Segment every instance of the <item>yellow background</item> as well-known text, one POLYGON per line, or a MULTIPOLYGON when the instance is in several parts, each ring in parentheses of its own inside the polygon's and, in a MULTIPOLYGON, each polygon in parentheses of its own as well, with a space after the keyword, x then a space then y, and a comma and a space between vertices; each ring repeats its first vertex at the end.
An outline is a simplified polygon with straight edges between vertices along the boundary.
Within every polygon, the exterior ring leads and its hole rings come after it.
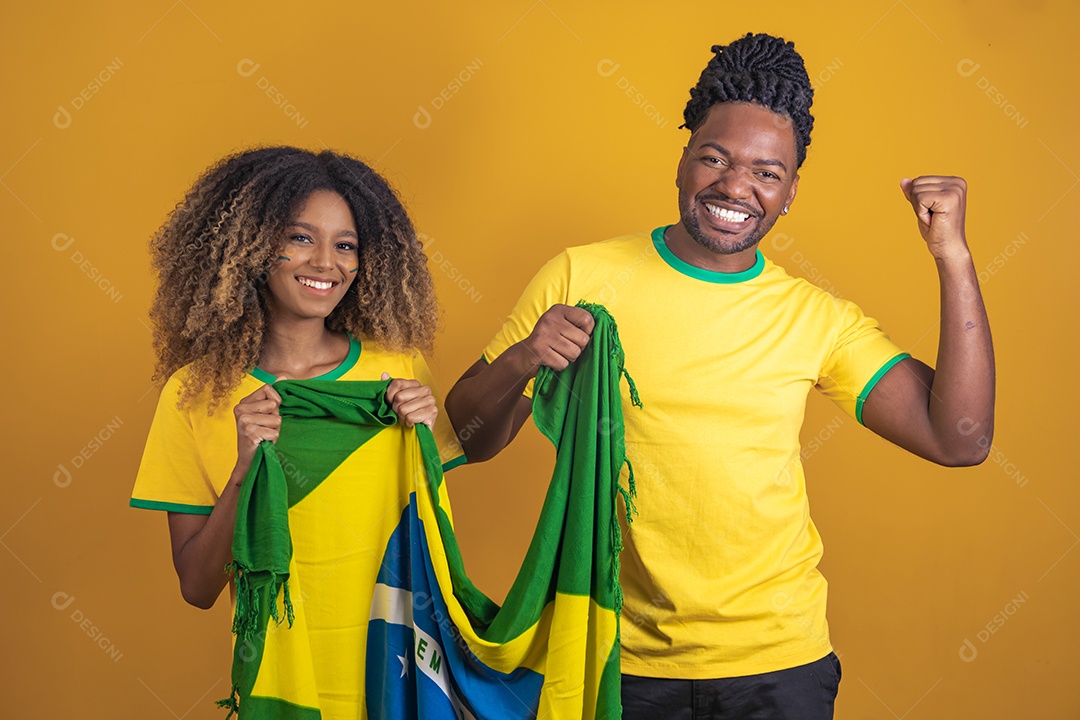
MULTIPOLYGON (((896 182, 915 173, 959 174, 970 181, 968 231, 998 346, 998 426, 993 455, 978 469, 947 471, 887 445, 812 395, 803 438, 820 446, 806 460, 813 514, 825 538, 832 632, 844 666, 837 718, 1077 718, 1080 509, 1074 464, 1078 185, 1076 32, 1080 15, 1076 2, 880 0, 825 7, 815 3, 582 3, 534 0, 447 7, 432 3, 279 3, 241 7, 197 0, 156 0, 146 3, 17 3, 5 8, 0 47, 5 109, 0 154, 0 209, 7 234, 4 279, 4 498, 0 508, 3 717, 216 718, 211 700, 227 695, 230 663, 227 602, 206 613, 184 605, 170 564, 165 516, 126 507, 157 392, 150 382, 148 239, 200 172, 223 154, 260 142, 341 149, 365 157, 396 186, 425 239, 446 317, 433 367, 443 391, 476 359, 534 270, 562 248, 676 221, 675 166, 687 133, 679 129, 683 105, 714 43, 726 43, 750 29, 795 39, 817 87, 814 135, 795 206, 761 247, 774 260, 858 303, 915 355, 933 363, 937 340, 937 277, 896 182)), ((453 471, 451 488, 467 565, 480 586, 501 598, 522 558, 544 491, 551 451, 531 427, 509 451, 487 465, 453 471)))

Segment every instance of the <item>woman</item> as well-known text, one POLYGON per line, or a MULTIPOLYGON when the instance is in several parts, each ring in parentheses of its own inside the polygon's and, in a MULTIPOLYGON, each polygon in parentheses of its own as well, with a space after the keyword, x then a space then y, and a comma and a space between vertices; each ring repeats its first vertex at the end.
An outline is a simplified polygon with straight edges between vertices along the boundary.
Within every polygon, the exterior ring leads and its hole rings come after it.
MULTIPOLYGON (((159 381, 166 379, 133 493, 132 507, 167 510, 174 562, 184 600, 200 608, 211 608, 228 582, 238 497, 260 442, 278 440, 282 425, 275 380, 390 380, 385 397, 404 428, 423 423, 433 428, 446 461, 462 454, 449 425, 439 416, 422 350, 430 350, 437 317, 433 287, 421 246, 402 206, 384 180, 364 163, 343 155, 277 146, 228 156, 201 177, 155 237, 151 250, 160 285, 151 311, 159 381)), ((317 702, 323 718, 362 716, 364 678, 350 670, 361 667, 371 593, 385 541, 379 527, 397 522, 401 500, 380 481, 400 461, 391 433, 381 433, 365 444, 364 458, 345 447, 342 461, 325 477, 306 477, 304 463, 284 463, 291 484, 288 520, 293 546, 289 583, 302 628, 290 641, 307 643, 289 672, 309 705, 317 702)), ((307 448, 321 458, 322 448, 307 448)))

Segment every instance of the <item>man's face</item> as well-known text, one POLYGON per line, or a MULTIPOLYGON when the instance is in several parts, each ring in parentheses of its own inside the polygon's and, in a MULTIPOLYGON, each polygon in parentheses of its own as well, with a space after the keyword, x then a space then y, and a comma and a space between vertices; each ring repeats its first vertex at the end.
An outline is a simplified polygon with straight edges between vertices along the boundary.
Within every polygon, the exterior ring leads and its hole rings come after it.
POLYGON ((794 201, 798 182, 795 136, 789 119, 756 104, 729 102, 712 106, 705 121, 691 137, 678 166, 677 184, 682 225, 691 237, 704 248, 718 254, 731 255, 755 247, 771 228, 782 211, 794 201))

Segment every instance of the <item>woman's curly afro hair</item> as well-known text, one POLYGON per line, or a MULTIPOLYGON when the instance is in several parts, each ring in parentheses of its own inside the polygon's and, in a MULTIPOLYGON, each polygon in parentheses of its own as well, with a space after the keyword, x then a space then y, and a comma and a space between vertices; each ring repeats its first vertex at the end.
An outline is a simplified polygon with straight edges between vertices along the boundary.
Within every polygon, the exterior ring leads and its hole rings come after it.
POLYGON ((267 280, 285 240, 285 229, 314 191, 329 190, 341 195, 351 210, 359 236, 359 265, 354 282, 326 321, 327 327, 398 350, 430 350, 438 318, 433 285, 420 242, 402 204, 384 179, 361 160, 329 151, 316 153, 292 147, 268 147, 246 151, 225 158, 204 173, 166 220, 151 242, 152 264, 159 281, 151 312, 157 364, 154 379, 161 383, 183 366, 190 366, 180 396, 181 405, 208 390, 211 408, 237 386, 245 373, 258 363, 267 327, 267 280))

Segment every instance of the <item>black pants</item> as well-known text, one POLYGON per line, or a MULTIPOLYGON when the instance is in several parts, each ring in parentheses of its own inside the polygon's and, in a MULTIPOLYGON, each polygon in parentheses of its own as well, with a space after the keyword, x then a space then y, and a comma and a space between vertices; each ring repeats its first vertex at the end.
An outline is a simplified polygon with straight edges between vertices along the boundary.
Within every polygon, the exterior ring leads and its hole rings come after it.
POLYGON ((742 677, 700 680, 650 678, 627 675, 622 676, 623 720, 831 720, 841 674, 840 662, 835 654, 831 653, 819 661, 786 670, 742 677))

